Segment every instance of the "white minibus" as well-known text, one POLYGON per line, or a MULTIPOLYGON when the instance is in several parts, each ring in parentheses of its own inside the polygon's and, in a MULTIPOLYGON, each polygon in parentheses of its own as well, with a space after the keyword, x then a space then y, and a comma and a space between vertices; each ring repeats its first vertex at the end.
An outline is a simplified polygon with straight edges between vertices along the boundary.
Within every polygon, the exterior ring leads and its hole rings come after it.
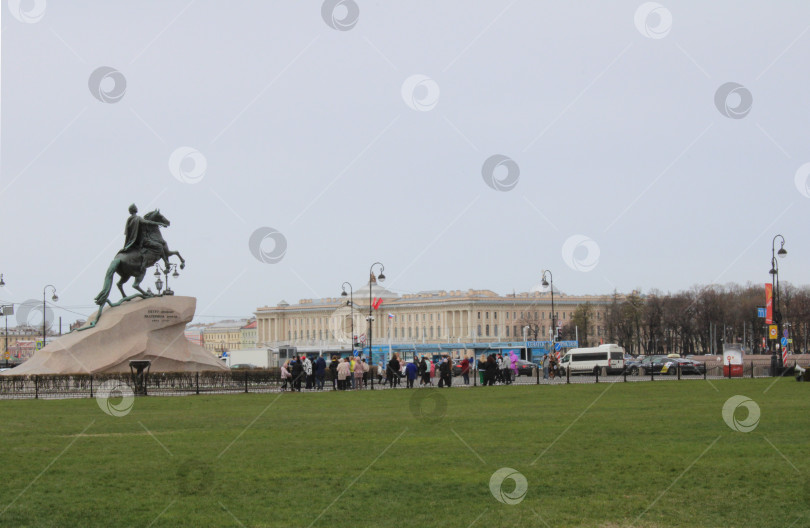
POLYGON ((602 344, 597 347, 587 348, 578 348, 569 350, 562 359, 560 365, 561 374, 565 374, 570 369, 570 374, 594 374, 601 373, 603 368, 606 368, 608 374, 621 373, 624 369, 624 356, 625 352, 623 348, 615 344, 602 344))

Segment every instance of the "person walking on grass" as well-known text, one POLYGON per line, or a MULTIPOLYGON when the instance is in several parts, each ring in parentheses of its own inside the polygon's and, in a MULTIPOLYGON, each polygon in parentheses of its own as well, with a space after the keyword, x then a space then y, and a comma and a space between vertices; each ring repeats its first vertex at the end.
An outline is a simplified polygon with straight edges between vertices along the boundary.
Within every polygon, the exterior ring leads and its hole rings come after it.
POLYGON ((415 359, 406 364, 406 388, 414 388, 414 382, 417 376, 418 369, 415 363, 414 364, 415 359))
POLYGON ((419 364, 419 370, 421 378, 420 381, 420 386, 428 385, 430 382, 430 370, 428 364, 424 355, 423 355, 419 364))
POLYGON ((301 388, 302 377, 304 376, 304 372, 301 359, 294 359, 292 362, 292 369, 291 373, 292 377, 292 390, 300 392, 301 388))
POLYGON ((290 389, 292 389, 291 378, 292 380, 292 375, 289 370, 290 364, 289 360, 282 365, 281 370, 281 376, 283 383, 281 390, 283 391, 287 389, 289 382, 290 386, 290 389))
POLYGON ((496 377, 495 381, 501 383, 506 383, 506 375, 505 377, 506 369, 506 361, 503 357, 503 354, 499 353, 497 358, 495 360, 498 365, 498 373, 496 374, 497 378, 496 377))
POLYGON ((398 384, 400 368, 399 360, 397 354, 394 354, 388 364, 387 373, 390 384, 392 388, 398 384))
POLYGON ((460 366, 461 368, 461 373, 465 385, 469 385, 469 379, 470 363, 469 359, 465 357, 461 362, 460 366))
POLYGON ((432 387, 433 385, 433 380, 435 377, 436 372, 435 371, 436 369, 435 364, 432 359, 429 362, 430 375, 430 379, 429 382, 432 387))
POLYGON ((449 365, 449 361, 447 357, 443 357, 440 364, 439 368, 440 378, 438 383, 438 387, 442 388, 446 386, 449 387, 449 372, 450 368, 449 365))
POLYGON ((326 362, 322 355, 316 359, 314 368, 315 372, 315 380, 316 390, 323 390, 324 386, 326 367, 326 362))
POLYGON ((385 384, 385 368, 383 364, 383 363, 382 359, 377 365, 377 369, 376 373, 378 384, 382 386, 385 384))
POLYGON ((337 390, 337 371, 339 363, 339 359, 338 356, 332 356, 331 362, 329 366, 333 390, 337 390))
POLYGON ((487 357, 485 367, 486 371, 484 380, 484 384, 492 386, 495 384, 496 379, 498 375, 498 367, 496 357, 493 353, 487 357))
POLYGON ((346 390, 347 388, 348 381, 347 381, 351 374, 350 367, 349 358, 343 358, 343 360, 338 364, 337 368, 338 390, 346 390))
POLYGON ((349 360, 350 370, 350 381, 349 379, 350 386, 352 390, 355 388, 355 382, 354 373, 356 365, 356 358, 352 356, 349 360))
POLYGON ((302 356, 302 364, 306 378, 306 389, 311 389, 314 387, 314 383, 313 366, 311 360, 306 356, 302 356))
POLYGON ((355 362, 354 373, 353 372, 355 382, 353 388, 359 390, 363 389, 363 378, 365 371, 366 365, 363 361, 358 358, 355 362))

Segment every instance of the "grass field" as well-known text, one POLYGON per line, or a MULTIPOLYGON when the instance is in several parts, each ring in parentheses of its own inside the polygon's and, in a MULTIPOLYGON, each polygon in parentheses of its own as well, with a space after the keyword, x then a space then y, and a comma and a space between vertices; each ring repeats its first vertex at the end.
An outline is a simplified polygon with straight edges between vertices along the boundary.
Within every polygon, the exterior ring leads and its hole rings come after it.
MULTIPOLYGON (((0 429, 3 441, 3 492, 0 501, 0 526, 338 526, 464 527, 561 526, 712 526, 767 527, 810 526, 810 485, 807 452, 810 429, 810 385, 791 380, 738 380, 684 382, 370 391, 348 393, 246 394, 136 399, 128 415, 116 417, 103 413, 95 399, 48 401, 0 401, 0 429), (746 395, 758 405, 761 416, 757 427, 749 433, 735 431, 724 422, 722 407, 731 396, 746 395), (489 488, 492 474, 507 466, 526 476, 526 497, 514 505, 499 502, 489 488)), ((500 489, 511 497, 517 481, 508 478, 500 489)), ((745 409, 734 416, 746 424, 745 409)))

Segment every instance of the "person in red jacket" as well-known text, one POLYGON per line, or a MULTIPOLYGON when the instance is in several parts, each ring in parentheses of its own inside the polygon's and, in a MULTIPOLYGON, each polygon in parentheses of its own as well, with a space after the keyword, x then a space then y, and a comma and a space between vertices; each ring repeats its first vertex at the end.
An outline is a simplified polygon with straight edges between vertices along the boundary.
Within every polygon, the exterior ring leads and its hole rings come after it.
POLYGON ((465 357, 460 364, 462 377, 465 385, 469 385, 469 376, 470 364, 469 359, 465 357))

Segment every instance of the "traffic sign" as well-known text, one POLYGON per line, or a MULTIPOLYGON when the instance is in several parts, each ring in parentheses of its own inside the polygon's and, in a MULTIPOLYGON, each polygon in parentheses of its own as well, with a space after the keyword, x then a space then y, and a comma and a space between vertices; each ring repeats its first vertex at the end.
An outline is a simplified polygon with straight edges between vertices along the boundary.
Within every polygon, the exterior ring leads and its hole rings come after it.
POLYGON ((765 318, 766 316, 766 308, 764 307, 757 307, 757 314, 758 318, 765 318))
POLYGON ((778 329, 777 325, 769 325, 769 338, 772 340, 776 340, 778 337, 778 329))
POLYGON ((782 337, 780 341, 782 346, 782 347, 786 347, 788 344, 788 338, 786 337, 782 337))
POLYGON ((365 343, 366 339, 366 338, 365 334, 361 334, 359 337, 359 342, 364 343, 365 343))
POLYGON ((561 351, 562 347, 562 344, 559 342, 558 342, 554 344, 555 350, 556 351, 561 351))

